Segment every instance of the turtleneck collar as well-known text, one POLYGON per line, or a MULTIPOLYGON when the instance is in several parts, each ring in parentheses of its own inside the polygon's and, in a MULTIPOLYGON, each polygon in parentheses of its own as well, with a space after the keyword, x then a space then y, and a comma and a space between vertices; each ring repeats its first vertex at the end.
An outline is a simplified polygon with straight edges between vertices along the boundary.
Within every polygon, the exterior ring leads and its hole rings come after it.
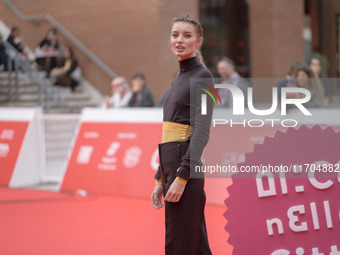
POLYGON ((190 70, 196 67, 201 65, 198 61, 196 56, 182 60, 179 60, 180 73, 181 72, 185 72, 190 70))

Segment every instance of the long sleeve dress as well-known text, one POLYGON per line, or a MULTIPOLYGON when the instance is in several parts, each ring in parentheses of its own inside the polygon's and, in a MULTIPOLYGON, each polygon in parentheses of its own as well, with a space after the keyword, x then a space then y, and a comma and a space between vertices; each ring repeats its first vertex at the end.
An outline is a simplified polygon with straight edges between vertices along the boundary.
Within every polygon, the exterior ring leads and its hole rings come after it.
POLYGON ((166 238, 165 249, 167 255, 184 255, 211 254, 208 242, 204 214, 205 199, 204 184, 204 176, 199 176, 202 178, 191 178, 195 165, 201 165, 201 158, 203 150, 209 139, 210 128, 213 108, 213 100, 207 100, 207 110, 206 114, 202 114, 201 109, 201 97, 205 92, 199 88, 207 84, 213 87, 213 77, 210 71, 204 67, 198 62, 196 57, 192 57, 184 60, 179 61, 180 72, 175 78, 164 101, 163 110, 163 119, 162 142, 159 146, 160 166, 155 176, 156 184, 162 184, 164 197, 172 182, 175 181, 186 185, 180 201, 175 203, 165 201, 166 227, 166 238), (179 142, 188 142, 182 149, 179 142))

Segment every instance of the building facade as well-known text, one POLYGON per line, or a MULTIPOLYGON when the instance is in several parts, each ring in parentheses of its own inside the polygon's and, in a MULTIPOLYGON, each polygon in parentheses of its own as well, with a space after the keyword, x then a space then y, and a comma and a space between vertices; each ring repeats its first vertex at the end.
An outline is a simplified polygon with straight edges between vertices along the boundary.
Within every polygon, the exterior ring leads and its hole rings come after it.
MULTIPOLYGON (((331 77, 340 77, 340 1, 336 0, 191 0, 184 1, 150 0, 139 1, 135 0, 96 1, 66 0, 33 0, 29 1, 11 0, 27 16, 43 14, 50 14, 116 73, 129 79, 136 71, 144 73, 157 101, 161 98, 178 71, 177 59, 172 55, 169 45, 171 22, 172 18, 181 14, 188 13, 198 17, 202 23, 205 32, 202 53, 208 66, 217 78, 216 65, 218 60, 224 57, 232 58, 236 64, 237 72, 246 77, 263 78, 267 77, 274 78, 285 77, 289 66, 295 60, 305 61, 316 51, 323 55, 328 61, 327 75, 331 77)), ((1 0, 0 5, 0 19, 8 26, 20 26, 25 43, 33 50, 51 25, 45 21, 34 23, 20 20, 1 0)), ((85 77, 104 95, 110 93, 110 78, 76 48, 76 54, 85 77)), ((271 100, 269 92, 256 97, 256 101, 263 102, 271 100)), ((332 84, 332 92, 338 92, 340 87, 336 84, 332 84)), ((60 34, 61 44, 71 44, 60 34)), ((266 86, 260 90, 267 91, 266 86)))

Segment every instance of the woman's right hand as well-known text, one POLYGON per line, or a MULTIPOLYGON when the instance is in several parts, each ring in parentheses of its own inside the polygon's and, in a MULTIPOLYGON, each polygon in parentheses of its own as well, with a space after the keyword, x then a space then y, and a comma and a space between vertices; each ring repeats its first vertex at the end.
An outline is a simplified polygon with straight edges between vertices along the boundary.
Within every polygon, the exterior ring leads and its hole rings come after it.
POLYGON ((154 189, 151 195, 151 202, 153 207, 158 210, 164 206, 164 203, 162 201, 162 197, 163 193, 162 186, 160 185, 155 185, 154 189))

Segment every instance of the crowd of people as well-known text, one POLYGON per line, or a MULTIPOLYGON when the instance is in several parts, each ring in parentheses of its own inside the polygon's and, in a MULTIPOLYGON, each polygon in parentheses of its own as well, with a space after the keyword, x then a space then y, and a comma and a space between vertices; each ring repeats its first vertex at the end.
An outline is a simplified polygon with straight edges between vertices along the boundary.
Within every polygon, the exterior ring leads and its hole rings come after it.
MULTIPOLYGON (((60 46, 58 38, 58 32, 56 28, 52 28, 47 31, 46 35, 37 46, 34 53, 34 58, 32 62, 35 63, 38 69, 46 72, 46 77, 54 80, 54 85, 65 87, 69 87, 73 92, 81 79, 81 72, 73 50, 71 46, 65 45, 60 46)), ((22 38, 20 37, 21 31, 19 27, 15 26, 11 30, 9 35, 6 40, 19 54, 21 58, 25 58, 28 59, 27 51, 22 38)), ((2 65, 4 71, 8 71, 10 67, 9 68, 8 56, 2 39, 0 36, 0 66, 2 65)), ((12 70, 16 67, 12 64, 12 70)))
MULTIPOLYGON (((286 78, 278 83, 278 89, 279 97, 281 97, 281 89, 285 87, 295 87, 307 89, 311 92, 311 100, 304 105, 307 107, 328 107, 330 100, 330 91, 328 79, 321 71, 322 69, 322 60, 318 57, 315 56, 310 59, 308 65, 298 61, 294 61, 291 65, 288 71, 286 78)), ((293 98, 300 98, 306 95, 299 93, 289 93, 286 97, 293 98)))
MULTIPOLYGON (((311 100, 304 105, 307 107, 328 107, 330 100, 330 91, 327 76, 321 73, 322 67, 322 62, 319 57, 313 56, 310 60, 308 64, 303 63, 299 61, 294 61, 289 68, 286 78, 278 82, 277 86, 278 88, 278 97, 281 98, 281 89, 284 87, 294 87, 308 89, 311 93, 311 100)), ((231 59, 225 58, 218 62, 217 67, 218 73, 224 84, 232 84, 240 88, 243 93, 245 100, 245 107, 247 104, 247 88, 252 85, 244 78, 239 75, 235 70, 235 64, 231 59)), ((222 107, 231 107, 233 98, 228 90, 219 89, 219 93, 222 101, 222 107)), ((302 93, 287 93, 287 98, 301 98, 306 96, 302 93)))
MULTIPOLYGON (((278 90, 278 97, 281 98, 281 89, 284 87, 295 87, 307 89, 311 92, 311 100, 304 105, 309 108, 324 107, 329 107, 330 97, 330 91, 327 76, 321 73, 322 67, 322 62, 319 57, 313 56, 307 65, 299 61, 294 61, 291 65, 285 78, 278 82, 277 86, 278 90)), ((131 89, 124 77, 118 77, 114 79, 111 84, 112 90, 112 95, 106 97, 103 107, 107 108, 134 107, 143 107, 162 106, 167 93, 167 90, 159 102, 155 105, 152 93, 146 82, 144 74, 140 73, 136 73, 132 78, 131 89)), ((243 92, 245 107, 247 107, 247 89, 252 85, 246 78, 242 77, 236 70, 235 64, 233 60, 229 58, 222 58, 217 64, 217 71, 222 83, 235 85, 243 92)), ((220 88, 218 91, 222 103, 221 107, 228 108, 233 107, 233 97, 229 90, 220 88)), ((286 98, 300 98, 306 96, 301 93, 288 93, 286 98)))
POLYGON ((127 81, 124 77, 117 77, 111 81, 112 96, 106 96, 103 105, 104 108, 111 108, 134 107, 154 107, 154 98, 152 93, 148 85, 147 85, 145 76, 142 72, 137 72, 132 76, 131 87, 129 85, 127 81))
MULTIPOLYGON (((34 53, 34 61, 39 69, 46 72, 46 77, 52 78, 55 85, 69 87, 74 91, 81 79, 81 74, 79 66, 72 47, 59 44, 57 29, 52 28, 47 31, 46 35, 37 46, 34 53)), ((309 107, 328 107, 330 100, 330 91, 327 77, 322 72, 322 59, 314 55, 307 64, 295 60, 291 65, 285 78, 277 84, 278 90, 278 96, 281 97, 281 89, 284 87, 299 87, 307 89, 311 92, 312 97, 306 106, 309 107)), ((132 76, 130 87, 125 77, 118 77, 113 80, 111 84, 112 94, 106 97, 102 107, 108 108, 133 107, 143 107, 162 106, 166 93, 159 102, 155 104, 152 92, 146 83, 146 79, 143 73, 138 72, 132 76)), ((247 106, 247 88, 252 85, 235 70, 235 64, 233 60, 229 58, 223 58, 217 64, 217 72, 223 83, 229 84, 233 84, 241 89, 245 98, 245 106, 247 106)), ((13 27, 10 32, 9 37, 5 40, 16 49, 22 58, 28 58, 23 41, 20 37, 21 31, 19 27, 13 27)), ((222 103, 222 107, 232 107, 233 99, 230 92, 226 89, 220 89, 218 90, 222 103)), ((3 65, 3 71, 9 70, 8 60, 2 38, 0 36, 0 66, 3 65)), ((300 93, 290 93, 286 95, 291 98, 299 98, 305 96, 300 93)))

